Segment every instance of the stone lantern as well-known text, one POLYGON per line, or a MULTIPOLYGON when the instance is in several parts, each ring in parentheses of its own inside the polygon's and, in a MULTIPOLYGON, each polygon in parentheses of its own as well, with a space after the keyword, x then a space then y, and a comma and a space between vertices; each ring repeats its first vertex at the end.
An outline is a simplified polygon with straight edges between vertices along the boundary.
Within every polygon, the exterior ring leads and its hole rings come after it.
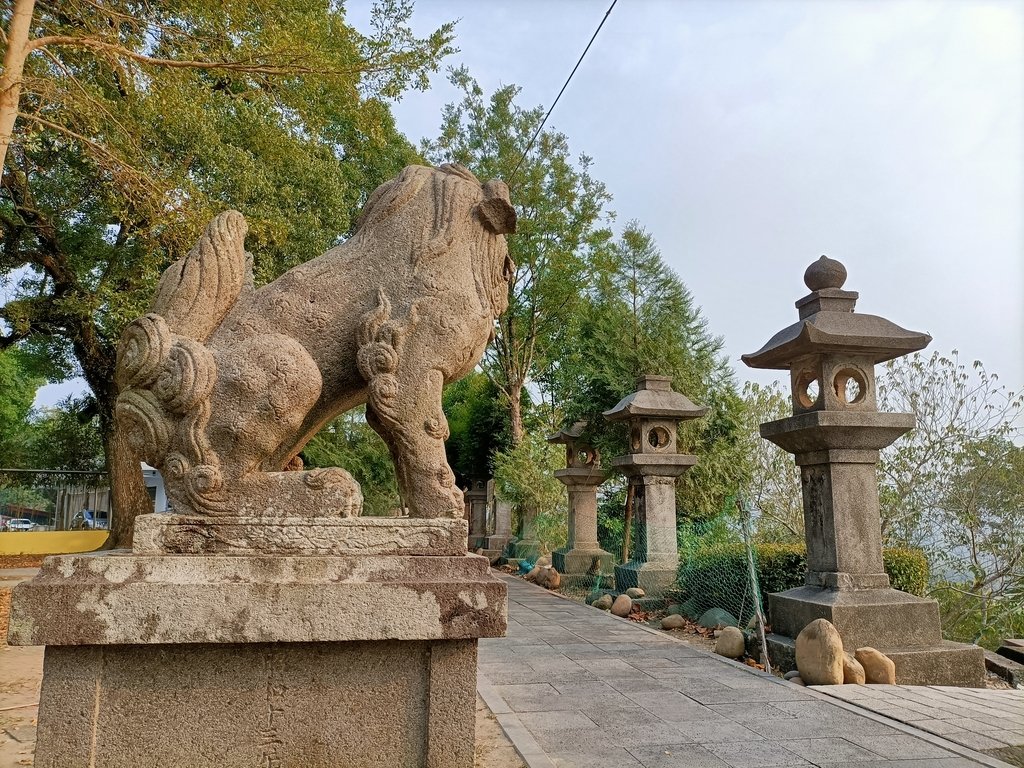
POLYGON ((908 331, 883 318, 854 312, 858 293, 842 290, 847 274, 843 264, 823 256, 808 268, 803 278, 811 293, 798 301, 799 321, 776 334, 757 352, 741 358, 749 367, 790 370, 793 416, 760 425, 761 436, 793 454, 801 471, 808 569, 804 586, 769 596, 770 620, 775 634, 768 636, 769 654, 774 666, 786 669, 794 666, 794 638, 812 619, 825 618, 837 626, 847 650, 870 645, 889 655, 896 664, 897 682, 904 684, 981 685, 984 674, 982 649, 942 641, 937 603, 892 589, 884 569, 876 468, 879 452, 915 426, 914 414, 878 413, 874 365, 926 348, 932 338, 925 333, 908 331))
POLYGON ((638 586, 650 593, 657 593, 675 584, 679 562, 676 519, 675 480, 697 462, 697 456, 677 453, 678 426, 681 421, 702 417, 709 409, 697 405, 672 389, 670 377, 647 375, 638 379, 636 390, 603 415, 610 421, 626 421, 629 429, 630 453, 612 459, 611 465, 625 472, 634 491, 633 502, 637 525, 637 535, 632 560, 615 568, 616 587, 619 591, 638 586))
POLYGON ((464 499, 469 527, 468 541, 467 545, 470 552, 474 552, 481 548, 487 548, 487 480, 473 480, 464 491, 464 499))
POLYGON ((597 490, 607 477, 607 472, 601 468, 599 453, 583 436, 587 422, 578 422, 546 438, 549 443, 564 444, 566 449, 566 468, 556 471, 555 476, 567 487, 569 500, 568 523, 568 540, 564 547, 552 553, 552 564, 557 571, 564 574, 576 574, 592 572, 596 569, 601 573, 611 572, 615 556, 600 547, 597 536, 597 490))

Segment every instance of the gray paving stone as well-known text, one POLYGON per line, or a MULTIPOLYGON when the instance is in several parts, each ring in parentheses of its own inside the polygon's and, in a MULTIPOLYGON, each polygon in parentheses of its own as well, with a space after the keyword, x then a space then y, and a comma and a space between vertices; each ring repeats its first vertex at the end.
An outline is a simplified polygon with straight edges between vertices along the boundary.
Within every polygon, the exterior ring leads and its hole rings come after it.
POLYGON ((730 768, 728 764, 700 745, 687 743, 681 744, 651 745, 633 747, 629 747, 628 751, 646 768, 730 768))
POLYGON ((906 689, 900 686, 847 686, 835 688, 835 702, 814 691, 781 683, 771 677, 675 641, 638 624, 625 622, 587 607, 576 605, 517 580, 508 580, 510 604, 509 636, 480 643, 479 679, 488 700, 498 702, 499 721, 519 748, 535 751, 535 764, 571 768, 730 768, 815 765, 830 768, 962 768, 983 765, 939 746, 939 737, 920 730, 920 738, 874 715, 858 714, 858 707, 887 710, 898 720, 915 719, 938 730, 956 729, 955 718, 986 723, 990 728, 973 732, 995 741, 999 727, 1007 737, 1001 744, 1024 735, 1024 728, 1005 728, 1016 723, 1015 698, 999 697, 999 717, 991 715, 992 700, 982 695, 936 689, 906 689))
POLYGON ((841 738, 789 739, 781 743, 786 749, 817 765, 829 765, 840 762, 858 760, 879 760, 878 756, 867 749, 841 738))
POLYGON ((768 768, 774 766, 792 768, 814 765, 786 748, 782 744, 762 741, 752 742, 734 741, 705 745, 708 750, 734 768, 768 768))

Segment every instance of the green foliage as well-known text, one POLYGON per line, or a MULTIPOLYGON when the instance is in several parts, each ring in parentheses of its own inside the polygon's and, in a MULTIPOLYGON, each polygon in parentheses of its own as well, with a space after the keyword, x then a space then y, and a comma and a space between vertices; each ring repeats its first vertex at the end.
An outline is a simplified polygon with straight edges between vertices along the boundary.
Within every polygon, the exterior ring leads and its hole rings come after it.
POLYGON ((16 508, 29 509, 44 512, 53 510, 53 502, 35 489, 18 486, 0 487, 0 515, 12 517, 20 517, 21 511, 16 508))
POLYGON ((349 471, 360 485, 363 495, 363 514, 369 516, 385 516, 402 507, 392 460, 386 445, 366 422, 364 408, 359 408, 340 416, 330 423, 307 444, 302 453, 305 462, 312 467, 340 467, 349 471))
POLYGON ((997 599, 973 589, 970 583, 940 582, 932 587, 930 596, 938 600, 943 621, 943 635, 946 639, 980 645, 988 650, 996 650, 1001 644, 1003 639, 1024 637, 1024 592, 1016 589, 1004 599, 997 599))
POLYGON ((0 351, 0 467, 16 467, 23 466, 26 458, 25 454, 30 440, 28 423, 36 391, 44 382, 42 378, 32 375, 27 369, 23 355, 18 349, 0 351))
MULTIPOLYGON (((755 611, 753 591, 749 583, 747 553, 742 543, 712 545, 692 551, 680 564, 678 582, 682 598, 695 618, 709 608, 717 607, 725 609, 745 623, 755 611)), ((806 549, 800 544, 765 543, 754 545, 754 562, 762 598, 767 604, 767 595, 800 586, 804 583, 806 568, 806 549)), ((885 549, 883 553, 884 566, 894 588, 921 596, 925 594, 928 578, 928 563, 923 551, 907 549, 885 549)))
MULTIPOLYGON (((418 156, 395 127, 388 103, 409 87, 426 88, 427 77, 452 50, 450 23, 421 39, 411 34, 411 0, 383 0, 373 5, 371 35, 361 35, 346 23, 342 3, 324 1, 185 0, 167 3, 69 1, 37 4, 32 36, 51 39, 28 55, 19 116, 0 187, 0 279, 11 281, 14 296, 0 308, 0 350, 18 342, 46 351, 65 373, 81 372, 90 387, 105 440, 113 434, 115 344, 125 324, 145 312, 159 272, 191 247, 206 221, 229 206, 246 214, 257 282, 262 283, 337 243, 352 227, 356 214, 370 191, 418 156)), ((138 494, 142 484, 121 480, 135 469, 131 455, 122 451, 120 466, 111 466, 115 502, 133 509, 148 502, 118 493, 119 486, 138 494)), ((11 6, 7 3, 0 20, 6 26, 11 6)))
POLYGON ((461 487, 467 486, 469 481, 490 478, 494 454, 508 446, 509 421, 507 408, 503 407, 499 390, 485 374, 472 372, 464 378, 450 385, 444 390, 442 406, 448 422, 450 437, 445 442, 447 458, 461 487))
POLYGON ((549 552, 563 545, 567 538, 567 502, 565 488, 552 474, 565 466, 563 446, 549 444, 536 432, 531 432, 517 445, 494 455, 494 477, 497 493, 512 505, 515 514, 527 529, 533 520, 535 534, 541 543, 543 551, 549 552))
POLYGON ((431 163, 459 162, 483 179, 498 178, 509 183, 518 218, 517 233, 508 238, 509 253, 517 268, 509 292, 509 308, 497 324, 495 341, 489 346, 481 367, 503 393, 509 412, 511 442, 518 443, 524 435, 522 398, 526 382, 540 378, 562 356, 557 340, 567 327, 573 327, 587 275, 587 255, 607 241, 610 235, 603 226, 610 197, 603 184, 590 177, 591 159, 583 155, 573 161, 566 136, 552 129, 543 130, 520 166, 520 160, 543 116, 543 108, 526 109, 514 102, 520 89, 513 85, 504 86, 487 98, 478 83, 462 68, 451 72, 451 82, 463 92, 462 102, 445 106, 440 134, 435 141, 425 141, 422 150, 431 163))
POLYGON ((682 427, 680 450, 698 454, 702 460, 677 484, 680 518, 712 518, 720 512, 728 497, 734 496, 745 467, 741 437, 742 400, 737 393, 731 371, 721 352, 722 340, 712 335, 700 310, 686 286, 664 262, 654 240, 636 221, 628 223, 620 239, 609 247, 595 251, 590 265, 592 287, 582 300, 575 323, 566 327, 558 341, 562 350, 558 364, 550 369, 542 382, 563 412, 567 423, 585 419, 590 425, 589 434, 603 455, 614 456, 627 451, 625 427, 607 422, 600 415, 635 389, 636 377, 648 373, 671 376, 676 390, 709 407, 709 414, 697 422, 682 427))
POLYGON ((792 456, 759 435, 760 424, 788 417, 792 414, 790 400, 778 384, 764 385, 748 382, 743 387, 744 407, 743 411, 742 440, 749 470, 741 489, 742 497, 758 510, 755 535, 760 542, 799 542, 804 540, 803 503, 799 472, 792 456))
POLYGON ((103 470, 105 466, 103 447, 95 406, 91 398, 69 398, 52 407, 37 413, 30 424, 29 441, 24 467, 38 469, 55 469, 80 471, 103 470))

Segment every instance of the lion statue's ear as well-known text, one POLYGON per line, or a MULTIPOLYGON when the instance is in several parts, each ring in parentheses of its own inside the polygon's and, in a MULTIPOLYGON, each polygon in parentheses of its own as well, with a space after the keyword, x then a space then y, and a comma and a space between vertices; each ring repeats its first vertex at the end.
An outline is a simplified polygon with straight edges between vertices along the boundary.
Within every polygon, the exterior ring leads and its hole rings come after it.
POLYGON ((477 209, 486 227, 494 234, 510 234, 516 232, 517 217, 514 209, 510 202, 508 186, 498 180, 492 180, 483 185, 483 190, 485 199, 478 205, 477 209))

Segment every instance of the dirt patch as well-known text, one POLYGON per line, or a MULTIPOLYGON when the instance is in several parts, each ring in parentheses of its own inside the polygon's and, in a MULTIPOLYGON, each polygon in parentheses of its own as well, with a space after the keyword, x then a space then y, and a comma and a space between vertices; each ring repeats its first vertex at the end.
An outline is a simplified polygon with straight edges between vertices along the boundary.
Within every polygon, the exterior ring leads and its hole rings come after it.
POLYGON ((0 555, 0 569, 27 568, 36 568, 41 566, 42 562, 46 555, 0 555))
POLYGON ((481 699, 477 696, 476 705, 476 738, 474 768, 525 768, 525 764, 519 756, 511 742, 506 736, 500 725, 481 699))
POLYGON ((7 635, 9 620, 11 596, 11 590, 8 588, 0 588, 0 647, 7 645, 7 635))

